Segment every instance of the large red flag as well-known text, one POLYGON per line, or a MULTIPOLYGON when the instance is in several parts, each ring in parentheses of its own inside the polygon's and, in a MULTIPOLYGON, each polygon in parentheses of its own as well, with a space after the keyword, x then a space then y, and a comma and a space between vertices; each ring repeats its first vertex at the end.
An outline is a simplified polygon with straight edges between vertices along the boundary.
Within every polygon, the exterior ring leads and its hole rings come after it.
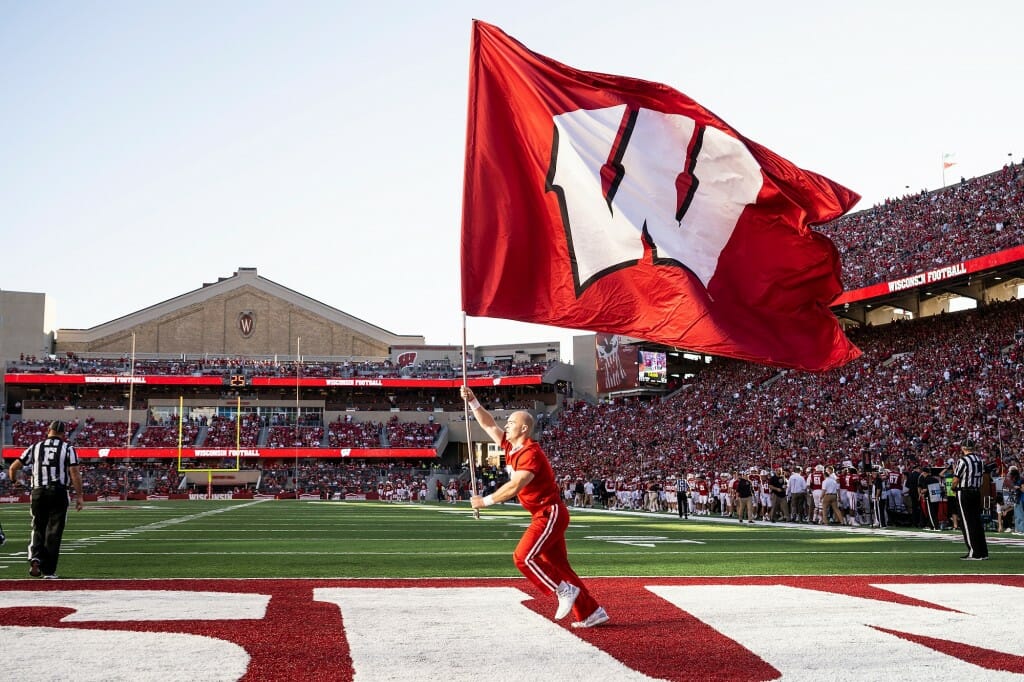
POLYGON ((665 85, 631 78, 580 71, 529 50, 496 27, 477 21, 473 27, 462 233, 462 299, 466 314, 626 335, 683 348, 779 366, 815 370, 833 369, 859 356, 827 306, 841 292, 839 255, 830 240, 807 227, 837 218, 855 205, 859 195, 817 174, 805 171, 743 136, 689 97, 665 85))

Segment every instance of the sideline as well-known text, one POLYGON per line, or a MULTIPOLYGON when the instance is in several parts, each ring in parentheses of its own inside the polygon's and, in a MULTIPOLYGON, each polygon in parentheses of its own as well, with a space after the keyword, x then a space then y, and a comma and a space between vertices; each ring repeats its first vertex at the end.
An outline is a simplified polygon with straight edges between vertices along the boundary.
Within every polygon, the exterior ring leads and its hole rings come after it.
MULTIPOLYGON (((829 532, 933 540, 937 539, 952 542, 964 542, 960 531, 927 531, 905 527, 876 528, 864 525, 857 526, 819 525, 807 523, 757 521, 752 524, 739 524, 735 518, 711 515, 707 516, 696 516, 691 513, 687 519, 679 519, 675 513, 638 510, 568 507, 572 519, 570 527, 579 528, 577 521, 586 514, 653 519, 664 521, 677 521, 682 525, 693 523, 710 523, 748 528, 753 527, 783 528, 813 532, 829 532)), ((410 504, 402 505, 409 508, 438 509, 444 512, 468 515, 472 513, 464 500, 454 505, 439 502, 434 505, 410 504)), ((1013 547, 1024 547, 1024 537, 1012 536, 986 531, 986 541, 990 544, 1013 547)), ((519 503, 506 502, 490 507, 490 511, 498 511, 505 507, 521 510, 519 503)), ((487 512, 483 512, 481 519, 486 517, 487 512)))

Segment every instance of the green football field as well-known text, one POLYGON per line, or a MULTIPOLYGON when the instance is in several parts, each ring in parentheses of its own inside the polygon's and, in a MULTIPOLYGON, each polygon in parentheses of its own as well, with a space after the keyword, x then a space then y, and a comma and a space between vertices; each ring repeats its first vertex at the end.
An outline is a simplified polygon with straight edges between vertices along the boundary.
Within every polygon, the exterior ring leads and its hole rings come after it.
MULTIPOLYGON (((495 506, 474 519, 467 505, 352 502, 217 500, 91 503, 81 512, 70 510, 59 569, 62 578, 297 578, 518 577, 510 556, 528 518, 517 505, 495 506)), ((567 535, 571 562, 582 576, 689 576, 1024 573, 1024 537, 990 533, 991 561, 960 562, 964 549, 959 533, 863 529, 763 523, 748 525, 731 520, 703 517, 683 521, 666 514, 574 510, 567 535)), ((27 505, 2 505, 0 519, 9 541, 0 550, 0 578, 28 578, 25 562, 29 520, 27 505)))

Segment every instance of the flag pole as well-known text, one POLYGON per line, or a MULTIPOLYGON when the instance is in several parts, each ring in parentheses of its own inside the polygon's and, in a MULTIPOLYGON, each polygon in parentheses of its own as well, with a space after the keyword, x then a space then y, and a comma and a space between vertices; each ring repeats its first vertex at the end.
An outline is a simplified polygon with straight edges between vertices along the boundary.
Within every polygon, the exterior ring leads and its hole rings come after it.
MULTIPOLYGON (((465 418, 467 447, 470 475, 471 492, 472 496, 477 496, 478 493, 471 430, 470 417, 470 413, 468 401, 464 397, 464 414, 465 418)), ((466 314, 464 310, 462 313, 462 364, 463 386, 468 386, 467 355, 466 324, 466 314)), ((476 519, 480 518, 480 511, 474 508, 473 512, 476 519)))

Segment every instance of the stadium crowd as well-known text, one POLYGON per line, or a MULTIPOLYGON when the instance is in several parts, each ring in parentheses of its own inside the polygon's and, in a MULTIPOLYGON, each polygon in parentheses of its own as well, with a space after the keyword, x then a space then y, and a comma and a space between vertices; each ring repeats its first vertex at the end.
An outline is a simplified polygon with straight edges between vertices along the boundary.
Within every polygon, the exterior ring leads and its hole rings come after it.
MULTIPOLYGON (((162 463, 121 463, 104 460, 89 460, 80 467, 84 493, 88 496, 106 496, 123 498, 126 494, 143 493, 159 495, 166 495, 177 489, 180 477, 174 464, 162 463)), ((17 485, 8 479, 5 469, 0 474, 0 496, 28 494, 28 481, 27 477, 17 485)))
MULTIPOLYGON (((198 446, 214 448, 233 448, 238 441, 242 447, 288 448, 292 447, 315 448, 325 446, 325 429, 319 425, 305 426, 285 425, 263 426, 256 414, 243 415, 240 429, 233 418, 214 416, 209 420, 184 420, 181 429, 181 439, 184 446, 198 446), (205 438, 201 433, 206 426, 205 438)), ((401 422, 396 414, 386 426, 373 421, 359 422, 350 417, 330 423, 326 435, 326 448, 431 448, 442 430, 439 424, 431 423, 401 422)), ((78 447, 125 447, 129 429, 125 422, 98 422, 91 419, 85 420, 80 429, 78 422, 69 422, 69 442, 78 447)), ((179 429, 177 425, 152 424, 142 429, 133 445, 140 448, 172 448, 178 445, 179 429)), ((12 423, 12 445, 25 447, 45 437, 48 422, 44 420, 20 420, 12 423)), ((132 433, 139 432, 139 423, 132 422, 132 433)))
MULTIPOLYGON (((257 484, 250 486, 241 485, 229 487, 229 493, 244 490, 259 494, 271 495, 292 494, 313 495, 327 499, 348 493, 360 495, 376 494, 386 501, 444 499, 429 489, 426 495, 419 495, 430 477, 435 475, 456 480, 460 499, 464 499, 467 486, 461 469, 450 470, 442 467, 436 462, 423 461, 375 464, 342 462, 301 458, 296 461, 281 460, 264 463, 251 467, 246 463, 242 469, 258 469, 261 475, 257 484), (410 492, 409 497, 397 492, 401 487, 410 492)), ((159 496, 187 492, 206 494, 206 487, 201 484, 183 484, 182 471, 189 468, 204 468, 212 464, 207 461, 184 461, 180 472, 176 461, 148 462, 89 460, 80 468, 85 495, 117 497, 139 494, 159 496)), ((7 477, 6 470, 0 470, 0 496, 28 493, 27 479, 15 486, 7 477)), ((226 469, 234 464, 234 459, 222 463, 226 469)))
MULTIPOLYGON (((570 401, 555 420, 541 420, 537 433, 574 505, 600 498, 611 504, 670 509, 672 487, 681 479, 706 490, 707 501, 693 513, 732 513, 729 490, 744 476, 754 484, 761 507, 772 499, 764 491, 776 469, 808 479, 832 467, 837 478, 857 471, 859 500, 845 506, 856 521, 879 478, 892 512, 904 510, 910 501, 890 491, 906 485, 889 476, 907 476, 917 465, 943 469, 967 437, 978 442, 1000 469, 998 478, 1008 474, 1024 446, 1024 305, 1013 301, 966 312, 849 331, 865 355, 845 367, 822 374, 787 372, 730 360, 718 360, 663 400, 620 399, 596 404, 570 401)), ((844 286, 854 289, 1020 245, 1024 202, 1024 170, 1012 163, 999 171, 937 190, 894 199, 817 228, 833 240, 842 254, 844 286)), ((10 372, 313 377, 457 377, 462 369, 435 360, 413 364, 388 361, 295 362, 237 358, 162 359, 84 358, 71 353, 61 357, 22 357, 7 368, 10 372)), ((359 422, 349 416, 328 425, 302 425, 298 441, 307 447, 321 442, 330 447, 420 447, 436 438, 436 425, 359 422)), ((300 489, 374 489, 388 480, 387 471, 312 462, 300 467, 300 489)), ((392 396, 352 393, 326 409, 463 409, 455 392, 410 391, 392 396)), ((75 445, 120 446, 130 435, 125 422, 70 421, 75 445)), ((274 448, 296 445, 296 427, 263 423, 249 415, 243 419, 242 446, 253 447, 262 439, 274 448)), ((234 447, 235 421, 216 416, 209 423, 191 424, 185 438, 194 444, 205 427, 205 446, 234 447)), ((103 395, 66 393, 49 386, 34 399, 38 407, 112 407, 103 395)), ((473 363, 473 376, 542 373, 550 364, 473 363)), ((177 442, 177 427, 151 423, 139 436, 138 445, 161 447, 177 442)), ((42 437, 46 423, 32 420, 12 423, 13 444, 26 445, 42 437)), ((103 489, 120 475, 107 464, 88 466, 92 489, 103 489)), ((532 401, 494 392, 486 396, 489 408, 533 408, 532 401)), ((294 471, 267 469, 261 487, 285 489, 294 471)), ((175 483, 167 473, 133 470, 118 480, 175 483)), ((814 519, 814 506, 799 518, 814 519)))
POLYGON ((580 401, 570 405, 541 431, 540 438, 560 478, 567 481, 611 481, 621 487, 642 490, 688 474, 714 481, 738 471, 772 472, 778 465, 806 473, 809 468, 850 465, 860 472, 882 471, 909 472, 917 463, 943 467, 959 453, 959 443, 968 438, 978 441, 1004 473, 1024 449, 1024 305, 1016 301, 955 314, 856 330, 850 336, 865 354, 843 368, 820 374, 781 371, 730 360, 719 361, 713 371, 702 372, 675 394, 663 400, 620 399, 595 405, 580 401))
MULTIPOLYGON (((453 367, 448 360, 428 360, 415 364, 398 364, 390 360, 315 360, 299 362, 237 357, 209 357, 176 360, 160 359, 136 359, 133 365, 130 356, 108 357, 84 357, 71 351, 63 355, 37 356, 21 354, 18 360, 9 362, 7 372, 19 373, 160 376, 236 376, 331 378, 461 378, 461 367, 453 367)), ((493 362, 478 361, 469 365, 466 370, 470 376, 517 376, 544 373, 554 363, 518 362, 500 360, 493 362)))
POLYGON ((998 171, 930 192, 924 191, 897 199, 888 200, 867 210, 851 214, 816 228, 833 240, 842 257, 844 288, 851 290, 974 258, 1021 245, 1020 231, 1024 225, 1024 165, 1011 163, 998 171))
MULTIPOLYGON (((788 518, 827 521, 815 503, 813 477, 833 467, 837 479, 856 474, 856 480, 839 486, 843 522, 879 522, 865 510, 880 498, 897 515, 913 509, 906 480, 918 464, 941 471, 959 451, 959 444, 968 437, 979 442, 999 467, 997 479, 1008 474, 1024 444, 1024 303, 1013 301, 964 312, 852 331, 851 336, 865 354, 845 367, 822 374, 788 372, 730 360, 716 361, 712 370, 699 373, 674 394, 659 400, 621 399, 599 403, 569 402, 556 419, 539 419, 538 435, 574 505, 597 500, 609 505, 673 511, 673 490, 681 478, 690 482, 692 513, 735 514, 734 484, 743 476, 753 484, 755 518, 763 519, 773 502, 767 481, 782 467, 788 484, 799 474, 812 495, 803 512, 791 507, 788 518)), ((411 489, 423 479, 390 480, 387 469, 304 460, 300 468, 299 490, 333 495, 341 490, 411 489)), ((361 423, 350 414, 327 426, 327 440, 331 447, 394 445, 418 434, 395 429, 396 424, 361 423)), ((147 471, 123 473, 106 463, 84 467, 89 491, 134 487, 147 480, 151 491, 174 487, 173 467, 146 464, 147 471)), ((259 492, 277 493, 293 488, 294 466, 285 464, 265 469, 259 492)), ((26 421, 13 425, 23 445, 38 438, 45 423, 26 421)), ((72 423, 72 434, 90 424, 94 433, 128 428, 122 423, 72 423)), ((210 424, 222 425, 234 440, 234 421, 216 417, 210 424)), ((433 438, 434 424, 420 424, 422 437, 433 438)), ((291 439, 296 429, 288 425, 283 435, 291 439)), ((787 490, 787 503, 793 503, 793 491, 787 490)), ((465 495, 456 483, 456 497, 465 495)), ((245 427, 259 429, 258 420, 245 427)), ((128 431, 114 433, 120 441, 128 431)))

